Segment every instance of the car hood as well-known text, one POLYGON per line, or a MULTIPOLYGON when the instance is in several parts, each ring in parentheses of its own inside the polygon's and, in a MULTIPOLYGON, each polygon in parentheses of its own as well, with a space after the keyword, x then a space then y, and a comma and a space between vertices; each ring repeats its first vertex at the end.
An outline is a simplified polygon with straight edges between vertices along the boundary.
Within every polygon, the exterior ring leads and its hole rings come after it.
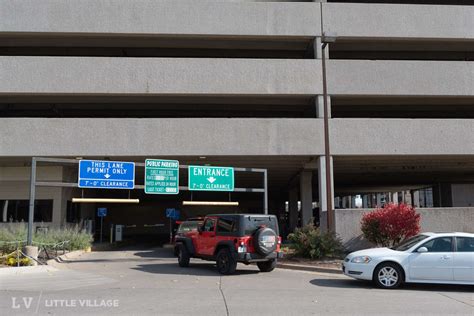
POLYGON ((389 254, 401 253, 399 252, 385 247, 383 248, 375 248, 360 250, 349 254, 348 257, 351 258, 359 256, 371 256, 373 257, 391 255, 389 254))

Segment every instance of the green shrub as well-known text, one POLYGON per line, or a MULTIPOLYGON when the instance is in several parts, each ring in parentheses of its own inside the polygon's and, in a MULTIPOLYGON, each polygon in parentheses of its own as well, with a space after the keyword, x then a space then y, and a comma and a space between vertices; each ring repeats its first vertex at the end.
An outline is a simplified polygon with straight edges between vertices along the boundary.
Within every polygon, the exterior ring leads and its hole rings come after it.
POLYGON ((0 254, 5 254, 10 253, 16 250, 18 245, 21 247, 26 239, 26 227, 23 225, 17 225, 7 228, 0 228, 0 254))
MULTIPOLYGON (((58 229, 49 229, 46 233, 42 232, 35 232, 33 236, 33 244, 39 246, 44 246, 48 249, 63 249, 63 245, 57 245, 65 241, 70 241, 64 244, 64 248, 71 251, 74 250, 81 250, 91 246, 93 240, 93 236, 85 232, 77 226, 58 229)), ((4 228, 0 228, 0 251, 3 253, 9 253, 17 249, 17 246, 15 242, 19 241, 21 247, 27 239, 27 226, 26 225, 16 225, 12 227, 4 228)))
POLYGON ((288 239, 293 242, 293 247, 295 251, 295 255, 310 259, 331 258, 338 258, 343 254, 344 248, 340 239, 334 231, 322 232, 311 223, 301 228, 296 228, 294 233, 289 234, 288 239))

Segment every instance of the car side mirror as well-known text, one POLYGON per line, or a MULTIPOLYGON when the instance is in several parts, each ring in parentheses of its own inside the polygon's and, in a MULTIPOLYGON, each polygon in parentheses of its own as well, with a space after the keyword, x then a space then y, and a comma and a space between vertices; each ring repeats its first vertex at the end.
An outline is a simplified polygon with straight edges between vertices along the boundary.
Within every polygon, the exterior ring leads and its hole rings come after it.
POLYGON ((417 249, 417 252, 420 253, 424 253, 428 252, 428 249, 425 247, 421 247, 417 249))
POLYGON ((203 230, 202 227, 203 226, 198 226, 197 229, 198 233, 201 234, 203 230))

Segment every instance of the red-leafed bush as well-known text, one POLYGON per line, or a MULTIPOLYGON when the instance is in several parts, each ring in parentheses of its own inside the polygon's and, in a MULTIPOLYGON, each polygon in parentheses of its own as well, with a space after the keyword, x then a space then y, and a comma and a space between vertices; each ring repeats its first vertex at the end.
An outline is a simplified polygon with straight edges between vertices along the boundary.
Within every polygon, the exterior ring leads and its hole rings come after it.
POLYGON ((420 214, 416 213, 415 209, 411 206, 404 204, 391 204, 386 204, 383 208, 379 208, 372 212, 364 214, 364 215, 361 221, 361 229, 365 238, 369 241, 382 246, 389 247, 397 244, 404 240, 417 234, 420 232, 420 214))

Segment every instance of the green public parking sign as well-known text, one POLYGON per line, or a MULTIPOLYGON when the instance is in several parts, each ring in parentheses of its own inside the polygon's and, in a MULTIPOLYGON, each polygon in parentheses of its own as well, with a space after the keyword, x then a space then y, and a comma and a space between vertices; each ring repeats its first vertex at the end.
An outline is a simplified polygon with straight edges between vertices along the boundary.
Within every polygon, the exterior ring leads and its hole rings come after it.
POLYGON ((188 184, 189 190, 200 191, 234 191, 234 168, 230 167, 221 167, 199 166, 188 166, 188 184))
POLYGON ((146 159, 145 164, 145 194, 179 194, 179 161, 175 160, 166 160, 150 159, 146 159))

